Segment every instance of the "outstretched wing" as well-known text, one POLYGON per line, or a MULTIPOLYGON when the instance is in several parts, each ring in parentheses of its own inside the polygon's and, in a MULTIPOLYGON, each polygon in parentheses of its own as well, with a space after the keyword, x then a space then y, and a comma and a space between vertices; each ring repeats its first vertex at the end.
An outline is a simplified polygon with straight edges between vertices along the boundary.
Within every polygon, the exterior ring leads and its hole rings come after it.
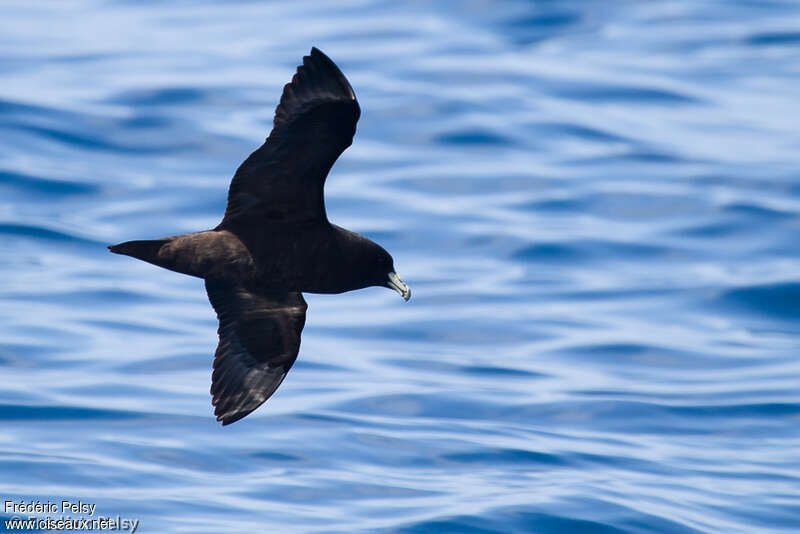
POLYGON ((260 232, 265 224, 285 223, 295 225, 303 225, 326 221, 323 193, 324 181, 335 160, 351 144, 360 112, 352 87, 333 61, 316 48, 312 48, 310 55, 304 57, 291 82, 284 87, 280 103, 276 109, 273 128, 265 143, 248 157, 237 170, 230 186, 226 212, 220 227, 228 228, 246 239, 248 232, 260 232))
POLYGON ((300 344, 300 335, 305 322, 306 304, 301 293, 262 294, 225 282, 206 280, 206 288, 209 299, 219 319, 219 343, 214 358, 211 392, 216 417, 225 426, 246 416, 267 400, 279 386, 296 359, 300 344))

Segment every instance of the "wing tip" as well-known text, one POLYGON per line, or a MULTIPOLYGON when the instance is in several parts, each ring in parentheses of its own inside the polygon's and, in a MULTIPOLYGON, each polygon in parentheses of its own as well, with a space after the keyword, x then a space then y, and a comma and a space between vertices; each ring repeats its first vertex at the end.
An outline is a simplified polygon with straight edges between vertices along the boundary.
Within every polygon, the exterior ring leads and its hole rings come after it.
POLYGON ((323 66, 334 74, 334 78, 339 81, 350 99, 356 101, 354 90, 346 77, 333 60, 318 48, 313 45, 309 54, 303 58, 305 64, 306 59, 313 62, 319 66, 323 66))
POLYGON ((273 130, 283 124, 291 121, 292 115, 302 109, 304 104, 317 99, 350 102, 355 106, 356 112, 355 122, 360 116, 360 108, 354 91, 348 79, 334 62, 316 46, 312 46, 309 55, 302 56, 302 61, 292 77, 290 82, 284 85, 280 101, 275 110, 273 122, 273 130))
POLYGON ((244 408, 236 403, 229 402, 229 400, 222 397, 214 396, 212 399, 212 404, 214 407, 214 414, 218 422, 221 422, 221 426, 227 426, 242 419, 252 413, 256 408, 260 407, 261 403, 251 408, 244 408))
POLYGON ((328 62, 333 63, 333 61, 323 52, 318 48, 316 46, 312 46, 308 56, 306 56, 313 60, 316 59, 320 59, 325 60, 328 62))
POLYGON ((251 411, 244 412, 235 412, 231 414, 225 413, 216 415, 216 421, 221 422, 221 426, 227 426, 242 419, 251 413, 251 411))

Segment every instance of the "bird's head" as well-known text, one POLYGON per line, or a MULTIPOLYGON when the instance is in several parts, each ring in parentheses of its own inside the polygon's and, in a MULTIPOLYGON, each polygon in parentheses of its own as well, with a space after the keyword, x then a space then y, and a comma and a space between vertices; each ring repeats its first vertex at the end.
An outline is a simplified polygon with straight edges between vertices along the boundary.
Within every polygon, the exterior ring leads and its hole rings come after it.
POLYGON ((397 291, 406 302, 411 298, 411 290, 400 278, 395 271, 392 257, 386 250, 376 244, 369 255, 372 256, 369 261, 371 285, 386 287, 397 291))

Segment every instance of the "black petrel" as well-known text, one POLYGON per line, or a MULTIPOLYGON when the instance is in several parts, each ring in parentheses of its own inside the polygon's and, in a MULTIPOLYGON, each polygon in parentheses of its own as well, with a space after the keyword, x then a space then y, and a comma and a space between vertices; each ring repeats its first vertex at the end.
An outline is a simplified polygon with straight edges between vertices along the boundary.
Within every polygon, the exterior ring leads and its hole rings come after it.
POLYGON ((263 145, 250 155, 237 170, 230 185, 226 210, 222 221, 215 229, 152 240, 137 240, 110 246, 111 252, 130 256, 171 270, 205 279, 207 294, 219 320, 219 343, 214 357, 211 392, 216 417, 224 426, 247 416, 274 393, 297 358, 307 306, 301 292, 334 294, 372 286, 383 286, 396 290, 407 302, 411 291, 395 272, 391 255, 371 240, 328 222, 322 191, 327 174, 338 157, 351 143, 361 111, 351 85, 333 61, 314 47, 284 90, 274 115, 273 128, 263 145))

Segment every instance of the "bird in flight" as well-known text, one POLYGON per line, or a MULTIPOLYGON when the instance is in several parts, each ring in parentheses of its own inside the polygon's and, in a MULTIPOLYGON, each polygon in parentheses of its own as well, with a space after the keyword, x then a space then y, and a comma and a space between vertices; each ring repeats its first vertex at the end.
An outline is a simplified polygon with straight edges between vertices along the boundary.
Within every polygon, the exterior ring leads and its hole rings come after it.
POLYGON ((323 187, 327 174, 340 154, 351 145, 361 111, 351 85, 333 61, 314 47, 283 91, 268 139, 239 166, 229 187, 226 211, 220 224, 214 229, 158 239, 129 241, 108 247, 111 252, 130 256, 158 266, 204 279, 208 297, 219 319, 219 341, 213 364, 211 394, 217 420, 227 425, 247 416, 274 393, 297 358, 307 306, 301 292, 333 294, 379 285, 396 290, 407 302, 411 291, 395 272, 392 256, 373 241, 329 222, 325 211, 323 187))

